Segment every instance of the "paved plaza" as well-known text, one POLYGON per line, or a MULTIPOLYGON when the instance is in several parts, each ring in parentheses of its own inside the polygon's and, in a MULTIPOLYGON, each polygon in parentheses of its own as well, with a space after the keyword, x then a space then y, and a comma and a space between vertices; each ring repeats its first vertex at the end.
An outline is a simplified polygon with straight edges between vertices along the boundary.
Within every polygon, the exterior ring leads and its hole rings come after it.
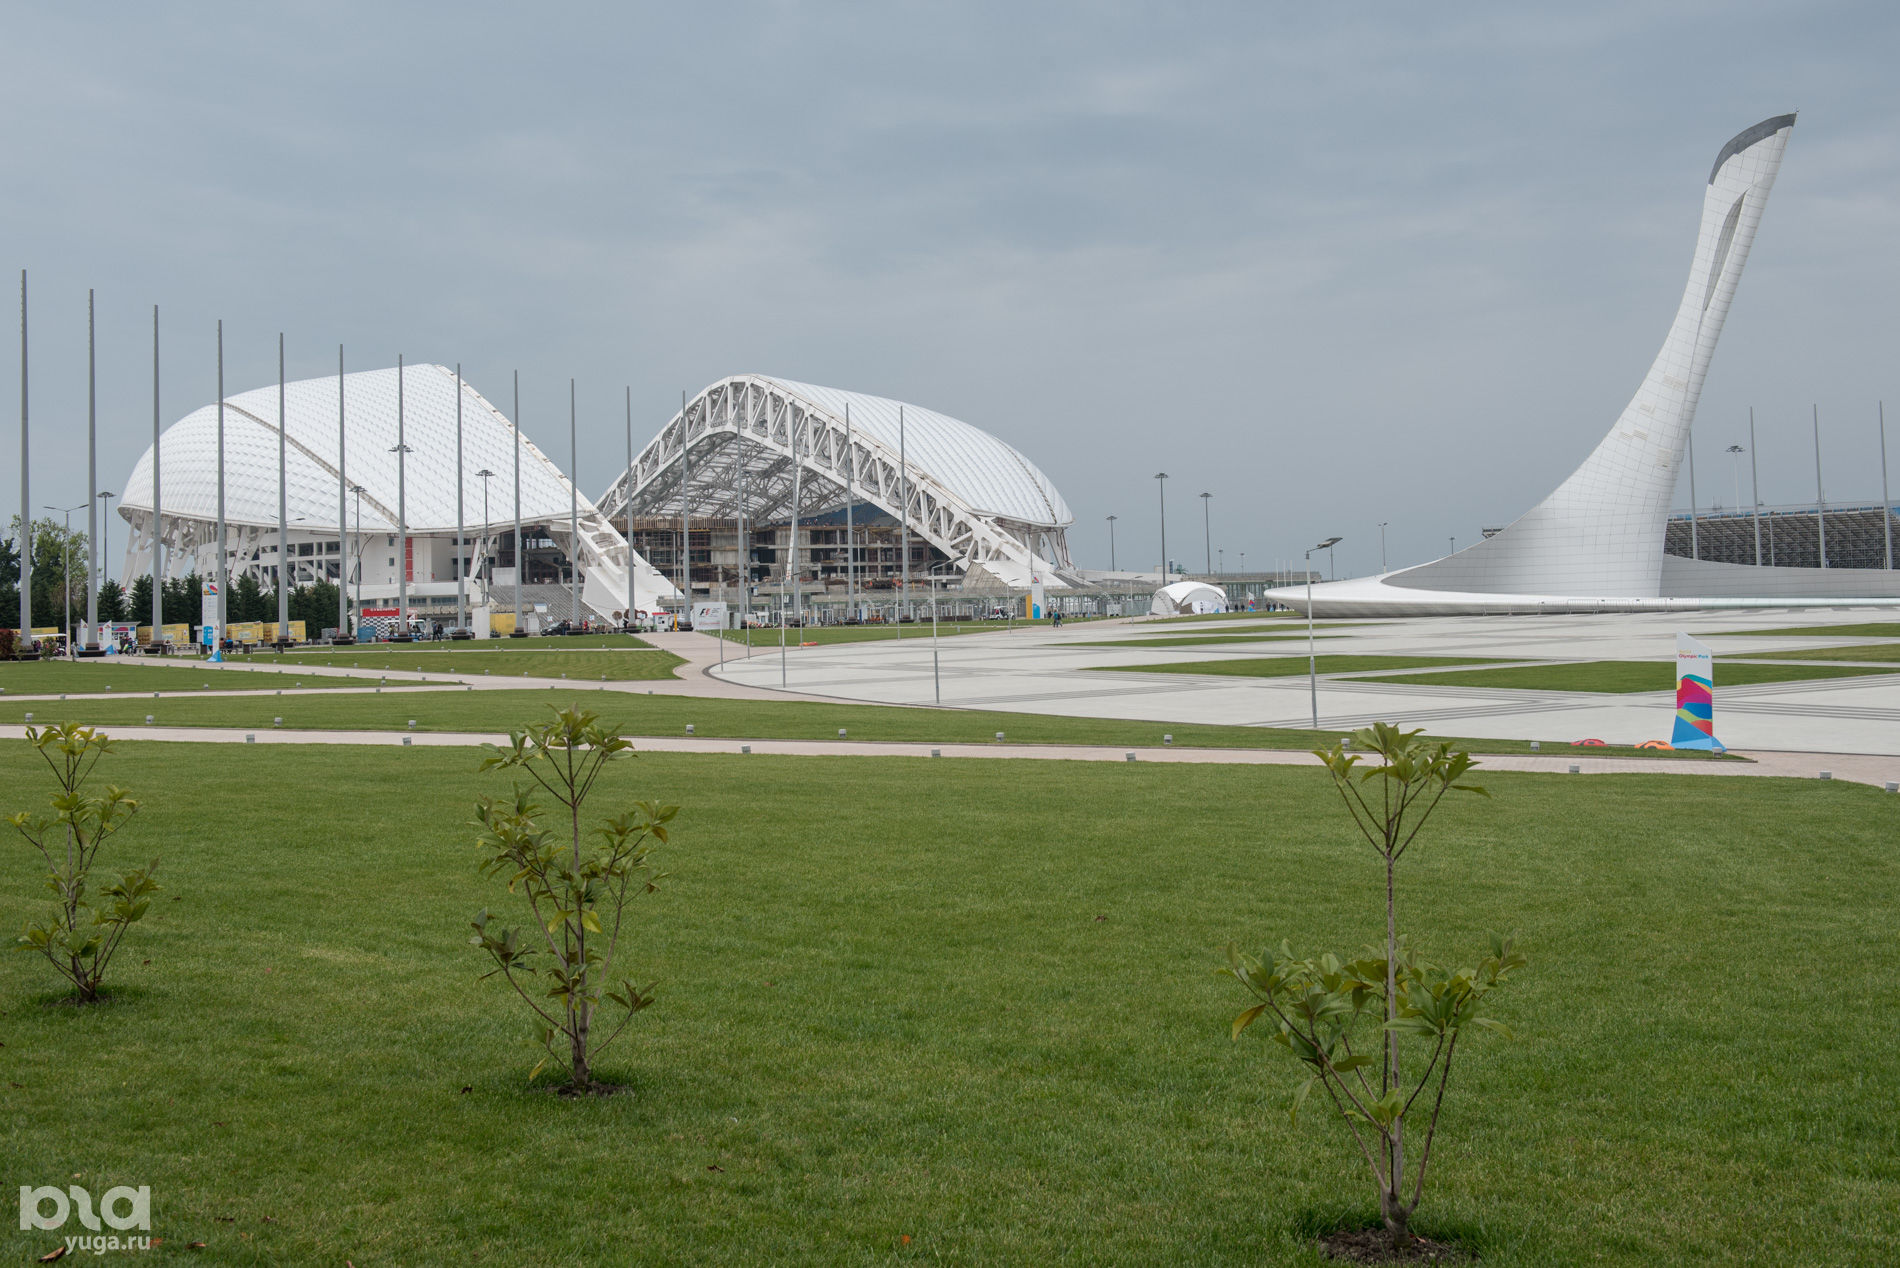
MULTIPOLYGON (((927 625, 907 628, 904 639, 795 648, 782 659, 775 648, 710 668, 710 676, 728 684, 822 698, 893 704, 927 704, 1086 717, 1304 728, 1312 724, 1307 676, 1276 678, 1092 672, 1107 667, 1306 655, 1306 640, 1277 637, 1173 647, 1140 645, 1142 639, 1232 634, 1237 628, 1276 637, 1304 632, 1300 621, 1240 620, 1075 623, 1059 632, 1039 626, 931 641, 927 625)), ((1690 631, 1716 649, 1716 734, 1733 750, 1900 755, 1900 673, 1723 687, 1721 666, 1769 652, 1867 643, 1867 637, 1747 637, 1746 630, 1854 624, 1883 619, 1884 612, 1775 610, 1737 614, 1630 614, 1417 618, 1320 627, 1319 654, 1468 657, 1496 665, 1648 660, 1674 667, 1676 633, 1690 631)), ((1382 720, 1450 736, 1563 742, 1589 737, 1620 745, 1670 736, 1674 712, 1674 692, 1600 693, 1380 683, 1380 672, 1319 676, 1318 707, 1321 728, 1347 730, 1382 720)))

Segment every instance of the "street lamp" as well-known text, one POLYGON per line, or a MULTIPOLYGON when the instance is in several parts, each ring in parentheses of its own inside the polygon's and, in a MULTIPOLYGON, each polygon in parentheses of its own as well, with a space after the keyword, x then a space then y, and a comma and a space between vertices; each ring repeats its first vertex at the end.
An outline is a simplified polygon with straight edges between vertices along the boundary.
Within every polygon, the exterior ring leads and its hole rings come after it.
MULTIPOLYGON (((70 518, 72 511, 90 507, 90 501, 70 508, 60 508, 43 504, 43 508, 64 515, 64 536, 62 540, 62 571, 64 590, 64 613, 63 626, 65 633, 66 655, 68 659, 74 658, 71 635, 71 592, 70 579, 71 565, 70 518)), ((31 550, 31 533, 23 532, 23 549, 31 550)))
POLYGON ((1314 622, 1312 596, 1311 556, 1314 551, 1324 549, 1330 552, 1343 538, 1334 535, 1305 551, 1308 608, 1309 658, 1309 687, 1312 715, 1312 729, 1318 730, 1316 674, 1316 658, 1314 640, 1314 622))
POLYGON ((1380 530, 1381 560, 1381 574, 1385 573, 1387 569, 1386 530, 1389 522, 1380 522, 1378 526, 1380 530))
POLYGON ((1156 473, 1160 498, 1161 573, 1160 584, 1164 589, 1167 584, 1168 560, 1165 531, 1165 480, 1169 477, 1167 472, 1156 473))
POLYGON ((1724 450, 1731 456, 1731 464, 1734 488, 1734 505, 1739 513, 1740 506, 1739 487, 1739 456, 1748 451, 1738 444, 1732 444, 1724 450))
POLYGON ((1213 573, 1213 566, 1211 542, 1211 527, 1210 510, 1212 493, 1205 491, 1199 495, 1203 502, 1204 516, 1204 535, 1205 565, 1209 574, 1213 573))
POLYGON ((1106 517, 1108 525, 1111 553, 1111 572, 1115 571, 1115 551, 1114 526, 1118 517, 1111 514, 1106 517))

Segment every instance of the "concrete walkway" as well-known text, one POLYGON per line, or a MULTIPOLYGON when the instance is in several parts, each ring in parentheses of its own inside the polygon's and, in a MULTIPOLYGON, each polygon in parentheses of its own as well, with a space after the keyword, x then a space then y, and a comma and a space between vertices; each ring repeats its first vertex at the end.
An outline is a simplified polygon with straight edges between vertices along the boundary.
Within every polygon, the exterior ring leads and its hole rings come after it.
MULTIPOLYGON (((1318 766, 1320 761, 1310 753, 1296 750, 1218 749, 1178 747, 1131 749, 1095 746, 750 739, 673 736, 630 736, 636 749, 652 752, 817 756, 959 758, 1127 763, 1132 755, 1135 763, 1264 766, 1318 766)), ((1885 757, 1783 752, 1752 754, 1749 761, 1599 757, 1568 751, 1557 754, 1496 754, 1479 756, 1480 770, 1555 774, 1574 773, 1586 775, 1655 774, 1694 777, 1778 777, 1816 779, 1824 770, 1834 779, 1879 786, 1900 779, 1900 760, 1885 757)), ((301 744, 439 747, 476 747, 507 742, 505 734, 491 733, 202 728, 126 726, 109 730, 115 740, 226 744, 301 744)))

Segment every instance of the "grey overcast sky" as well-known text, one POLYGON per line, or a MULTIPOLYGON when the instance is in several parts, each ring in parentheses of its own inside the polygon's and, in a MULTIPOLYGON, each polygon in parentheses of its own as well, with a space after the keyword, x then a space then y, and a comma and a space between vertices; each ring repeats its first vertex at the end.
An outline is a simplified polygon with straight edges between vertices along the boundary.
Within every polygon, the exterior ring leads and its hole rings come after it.
MULTIPOLYGON (((85 290, 98 289, 101 485, 114 489, 150 440, 150 306, 163 307, 165 421, 215 399, 214 321, 225 319, 228 391, 274 382, 276 334, 287 334, 292 378, 331 373, 339 341, 354 368, 458 360, 475 386, 506 410, 511 370, 523 374, 522 427, 566 465, 566 379, 579 379, 582 489, 597 496, 624 458, 623 391, 631 384, 638 444, 693 390, 728 372, 763 372, 905 399, 963 418, 1016 444, 1050 475, 1074 507, 1077 560, 1105 567, 1110 513, 1123 568, 1159 562, 1155 472, 1167 470, 1171 553, 1198 568, 1203 490, 1227 567, 1261 567, 1337 532, 1341 575, 1375 570, 1383 520, 1394 566, 1430 557, 1528 509, 1594 447, 1641 380, 1681 295, 1709 164, 1728 137, 1770 114, 1802 112, 1704 394, 1697 424, 1700 502, 1734 501, 1729 446, 1757 411, 1764 502, 1814 498, 1809 406, 1819 404, 1829 500, 1878 497, 1876 402, 1900 399, 1893 352, 1900 273, 1900 7, 1887 2, 1168 4, 1079 3, 325 4, 9 5, 0 60, 2 265, 31 272, 35 504, 84 501, 85 290)), ((0 443, 0 514, 17 508, 17 434, 0 443)), ((17 400, 17 358, 0 352, 0 390, 17 400)))

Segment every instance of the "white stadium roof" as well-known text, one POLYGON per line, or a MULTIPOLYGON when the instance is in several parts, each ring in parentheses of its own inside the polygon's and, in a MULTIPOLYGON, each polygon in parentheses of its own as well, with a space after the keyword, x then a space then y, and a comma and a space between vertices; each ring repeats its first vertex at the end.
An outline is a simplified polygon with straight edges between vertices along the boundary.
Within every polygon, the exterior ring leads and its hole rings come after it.
MULTIPOLYGON (((529 520, 567 519, 572 488, 566 476, 477 391, 462 382, 463 523, 478 529, 483 511, 483 483, 475 473, 490 468, 489 508, 493 520, 512 519, 515 449, 520 448, 522 514, 529 520)), ((456 521, 456 377, 453 368, 419 363, 402 370, 402 435, 408 447, 403 502, 407 527, 415 535, 453 531, 456 521)), ((338 378, 330 376, 286 384, 283 429, 287 440, 285 485, 289 518, 299 531, 337 530, 338 378)), ((398 370, 391 368, 347 374, 343 380, 347 423, 344 477, 362 487, 363 528, 394 529, 398 515, 398 370)), ((278 519, 278 388, 275 384, 225 398, 225 517, 232 525, 275 526, 278 519)), ((214 402, 187 415, 162 433, 161 490, 165 518, 217 519, 217 407, 214 402)), ((148 447, 124 483, 120 513, 149 512, 152 504, 152 450, 148 447)), ((593 508, 585 493, 578 495, 583 516, 593 508)), ((347 513, 353 529, 356 498, 351 494, 347 513)))
POLYGON ((899 409, 903 410, 905 458, 913 469, 931 475, 959 495, 976 512, 1033 525, 1066 526, 1074 522, 1073 514, 1049 478, 1017 449, 993 435, 963 421, 923 407, 884 398, 768 376, 758 376, 840 418, 848 405, 852 424, 895 451, 899 448, 899 409))

